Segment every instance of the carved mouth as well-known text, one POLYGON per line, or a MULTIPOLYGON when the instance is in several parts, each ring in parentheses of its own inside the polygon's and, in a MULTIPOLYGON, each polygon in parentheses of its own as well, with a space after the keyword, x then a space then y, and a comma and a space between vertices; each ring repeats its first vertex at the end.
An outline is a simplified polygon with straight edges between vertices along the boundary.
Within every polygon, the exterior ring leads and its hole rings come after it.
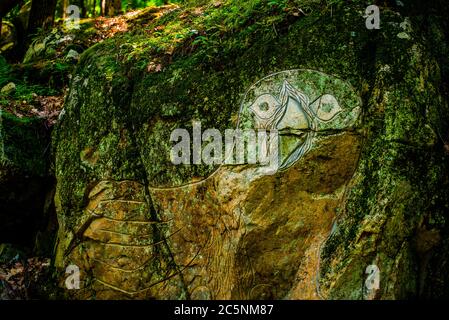
POLYGON ((282 136, 295 136, 299 138, 300 137, 314 130, 310 129, 300 129, 288 128, 284 128, 279 130, 278 131, 279 135, 282 136))
POLYGON ((278 131, 279 133, 279 150, 280 170, 286 169, 292 165, 297 159, 293 154, 304 147, 310 137, 310 133, 311 134, 315 133, 310 129, 301 129, 285 128, 278 131))

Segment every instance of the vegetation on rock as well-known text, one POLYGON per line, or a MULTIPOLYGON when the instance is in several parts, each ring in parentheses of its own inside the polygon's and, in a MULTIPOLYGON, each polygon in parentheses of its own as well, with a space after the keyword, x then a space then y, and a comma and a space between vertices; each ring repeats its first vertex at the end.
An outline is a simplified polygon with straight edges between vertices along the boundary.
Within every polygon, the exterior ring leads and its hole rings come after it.
MULTIPOLYGON (((381 299, 448 298, 449 184, 448 21, 449 7, 442 1, 383 1, 380 30, 369 30, 365 26, 366 1, 283 0, 215 1, 194 0, 143 8, 114 17, 96 17, 97 7, 84 8, 79 30, 67 30, 63 23, 35 35, 23 56, 23 63, 11 65, 0 56, 1 143, 4 147, 1 166, 0 187, 21 186, 22 179, 43 179, 46 187, 37 197, 42 201, 31 209, 27 199, 7 199, 7 210, 0 213, 9 231, 15 222, 8 215, 19 203, 46 218, 40 229, 26 230, 30 239, 47 234, 33 245, 51 255, 56 274, 72 264, 79 266, 83 281, 81 291, 71 292, 69 298, 88 299, 128 298, 189 299, 381 299), (238 126, 240 105, 249 87, 267 76, 287 70, 312 70, 298 85, 312 82, 325 93, 332 94, 344 110, 356 110, 346 118, 321 126, 311 150, 287 170, 268 176, 259 176, 253 166, 175 165, 170 161, 170 134, 176 127, 191 130, 193 121, 200 121, 203 127, 224 130, 238 126), (373 293, 365 288, 367 267, 374 264, 381 272, 381 287, 373 293)), ((125 8, 108 0, 101 12, 109 15, 125 8)), ((300 89, 308 93, 316 89, 312 85, 300 89)), ((31 195, 39 192, 29 184, 31 195)))

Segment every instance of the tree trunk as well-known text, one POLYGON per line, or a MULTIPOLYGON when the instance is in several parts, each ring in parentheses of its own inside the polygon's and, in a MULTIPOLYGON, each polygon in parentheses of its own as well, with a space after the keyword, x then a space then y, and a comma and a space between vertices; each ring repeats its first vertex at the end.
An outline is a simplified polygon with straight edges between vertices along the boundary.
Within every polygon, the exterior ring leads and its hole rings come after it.
POLYGON ((80 9, 81 17, 85 18, 87 15, 87 8, 85 3, 84 0, 78 0, 80 9))
POLYGON ((57 0, 33 0, 32 2, 28 26, 28 36, 36 33, 39 28, 47 29, 53 25, 54 20, 54 16, 56 5, 57 0))
POLYGON ((106 0, 105 13, 106 16, 114 16, 118 15, 121 11, 121 0, 106 0))
POLYGON ((100 0, 100 16, 104 16, 105 15, 106 7, 106 0, 100 0))
POLYGON ((80 14, 80 17, 86 17, 87 13, 86 5, 84 0, 67 0, 65 1, 70 1, 69 5, 74 5, 78 6, 80 14))
POLYGON ((68 5, 68 0, 63 0, 62 11, 62 15, 63 19, 66 19, 67 17, 67 12, 66 12, 68 5))
POLYGON ((111 16, 113 11, 113 0, 106 0, 105 7, 105 15, 107 16, 111 16))

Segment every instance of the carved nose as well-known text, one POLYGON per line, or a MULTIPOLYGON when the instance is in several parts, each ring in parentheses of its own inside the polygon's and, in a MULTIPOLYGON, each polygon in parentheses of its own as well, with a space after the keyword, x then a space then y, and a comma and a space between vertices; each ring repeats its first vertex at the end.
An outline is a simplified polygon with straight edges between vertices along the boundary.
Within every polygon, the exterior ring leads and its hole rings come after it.
POLYGON ((277 124, 276 128, 280 131, 286 131, 305 130, 309 129, 310 125, 309 120, 305 112, 304 112, 302 102, 295 99, 289 97, 286 106, 286 110, 283 116, 277 124))

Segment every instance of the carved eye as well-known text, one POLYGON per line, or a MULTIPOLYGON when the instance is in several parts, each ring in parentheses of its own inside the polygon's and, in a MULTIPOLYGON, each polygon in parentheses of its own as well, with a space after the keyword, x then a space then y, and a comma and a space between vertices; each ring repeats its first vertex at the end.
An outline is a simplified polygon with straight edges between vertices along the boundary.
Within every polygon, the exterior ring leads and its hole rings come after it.
POLYGON ((316 114, 319 119, 323 121, 328 121, 330 120, 336 115, 342 111, 342 109, 339 104, 335 97, 329 94, 325 94, 316 102, 312 108, 316 108, 316 114))
POLYGON ((268 119, 273 116, 275 112, 278 105, 280 104, 276 98, 270 94, 262 94, 262 95, 258 97, 254 103, 249 107, 252 112, 258 117, 262 119, 268 119))
POLYGON ((269 109, 269 104, 266 102, 261 102, 263 103, 259 104, 259 109, 262 111, 268 111, 269 109))

